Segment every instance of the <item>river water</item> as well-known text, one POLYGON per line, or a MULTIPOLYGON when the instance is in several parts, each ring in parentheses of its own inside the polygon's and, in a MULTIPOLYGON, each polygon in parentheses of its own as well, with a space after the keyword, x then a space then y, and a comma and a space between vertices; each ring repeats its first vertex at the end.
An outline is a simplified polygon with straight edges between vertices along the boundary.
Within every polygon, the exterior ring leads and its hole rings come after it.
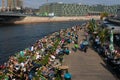
POLYGON ((21 50, 23 50, 28 47, 29 47, 37 41, 35 40, 38 40, 45 36, 61 29, 63 29, 71 27, 75 25, 79 25, 85 22, 86 21, 75 21, 73 22, 58 22, 46 23, 32 24, 16 25, 0 25, 0 64, 2 64, 6 61, 7 61, 9 56, 13 55, 21 50))

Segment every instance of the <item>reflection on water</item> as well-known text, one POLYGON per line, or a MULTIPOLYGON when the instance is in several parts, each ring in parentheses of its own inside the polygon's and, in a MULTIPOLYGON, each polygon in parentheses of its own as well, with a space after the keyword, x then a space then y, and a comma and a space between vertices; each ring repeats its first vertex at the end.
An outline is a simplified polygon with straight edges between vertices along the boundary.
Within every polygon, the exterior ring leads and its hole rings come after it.
POLYGON ((74 26, 75 25, 81 24, 82 23, 86 21, 78 21, 80 22, 76 21, 78 22, 62 22, 48 23, 32 24, 16 25, 6 25, 4 26, 0 25, 0 63, 2 63, 6 61, 10 55, 14 55, 13 54, 28 47, 35 43, 35 41, 40 39, 41 38, 45 36, 61 29, 63 29, 74 26))

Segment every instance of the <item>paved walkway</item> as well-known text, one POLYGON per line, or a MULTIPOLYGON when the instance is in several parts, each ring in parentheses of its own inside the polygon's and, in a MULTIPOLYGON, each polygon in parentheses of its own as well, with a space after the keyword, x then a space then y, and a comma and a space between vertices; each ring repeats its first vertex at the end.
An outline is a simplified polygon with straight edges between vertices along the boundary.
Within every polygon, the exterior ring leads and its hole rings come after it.
MULTIPOLYGON (((87 53, 82 52, 78 50, 76 51, 78 52, 75 52, 72 50, 73 44, 70 44, 68 45, 71 50, 71 54, 66 56, 64 56, 64 60, 63 65, 67 65, 69 66, 69 70, 72 75, 72 80, 119 80, 115 78, 109 70, 108 70, 106 65, 101 58, 96 52, 89 48, 88 47, 87 53)), ((83 37, 82 34, 83 36, 83 31, 80 31, 79 34, 79 43, 80 41, 83 37)))

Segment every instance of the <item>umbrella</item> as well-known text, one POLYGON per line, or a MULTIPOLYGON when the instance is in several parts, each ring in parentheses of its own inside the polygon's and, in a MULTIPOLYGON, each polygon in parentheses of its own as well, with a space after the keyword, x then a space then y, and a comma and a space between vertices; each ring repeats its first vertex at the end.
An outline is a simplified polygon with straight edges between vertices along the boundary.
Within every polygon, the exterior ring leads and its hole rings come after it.
POLYGON ((65 73, 64 78, 68 79, 71 78, 71 74, 69 73, 65 73))

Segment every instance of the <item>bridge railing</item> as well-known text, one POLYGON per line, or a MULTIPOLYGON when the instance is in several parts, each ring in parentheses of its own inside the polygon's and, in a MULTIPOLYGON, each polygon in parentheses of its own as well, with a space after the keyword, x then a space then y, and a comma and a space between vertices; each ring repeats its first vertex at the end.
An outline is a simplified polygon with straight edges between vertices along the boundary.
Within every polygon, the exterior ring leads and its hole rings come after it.
POLYGON ((29 16, 21 13, 0 13, 0 16, 29 16))

